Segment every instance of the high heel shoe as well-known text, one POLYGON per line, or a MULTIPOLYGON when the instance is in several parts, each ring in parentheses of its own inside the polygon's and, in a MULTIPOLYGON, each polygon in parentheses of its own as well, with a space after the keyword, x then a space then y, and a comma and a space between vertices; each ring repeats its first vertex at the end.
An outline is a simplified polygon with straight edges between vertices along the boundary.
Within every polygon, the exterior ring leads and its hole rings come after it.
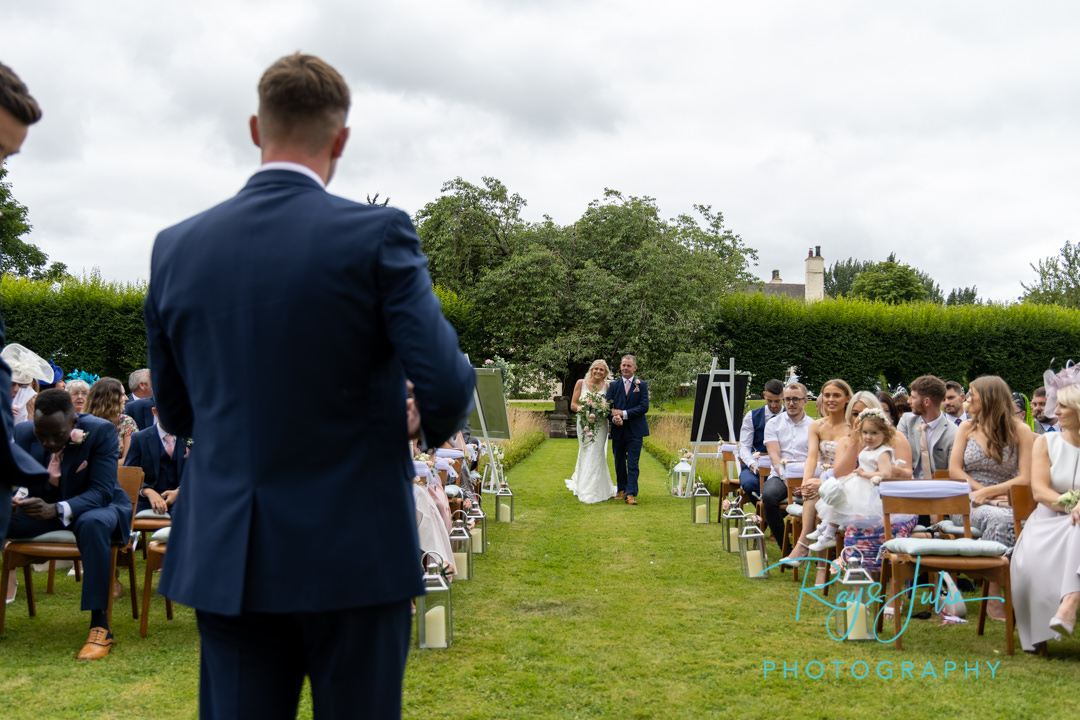
POLYGON ((13 603, 17 596, 18 580, 16 576, 15 583, 15 592, 11 596, 5 599, 6 604, 10 604, 13 603))
POLYGON ((1049 628, 1054 631, 1062 634, 1071 637, 1073 633, 1074 627, 1070 624, 1055 616, 1049 621, 1049 628))
POLYGON ((809 545, 802 540, 798 540, 795 547, 792 551, 791 554, 781 559, 780 562, 786 564, 796 564, 799 560, 808 556, 809 552, 809 545))

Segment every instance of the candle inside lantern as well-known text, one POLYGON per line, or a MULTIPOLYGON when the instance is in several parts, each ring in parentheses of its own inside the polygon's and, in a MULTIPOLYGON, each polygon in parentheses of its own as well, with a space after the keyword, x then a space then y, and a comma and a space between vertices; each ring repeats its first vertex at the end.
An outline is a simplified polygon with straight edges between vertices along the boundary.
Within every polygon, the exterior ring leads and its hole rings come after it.
POLYGON ((498 520, 501 522, 511 522, 511 515, 510 506, 504 503, 500 503, 498 511, 498 520))
POLYGON ((849 631, 847 637, 848 640, 868 640, 869 636, 867 628, 867 609, 865 604, 853 602, 847 605, 847 614, 849 627, 849 631))
POLYGON ((734 527, 729 528, 729 546, 732 552, 738 552, 738 546, 739 528, 736 526, 732 526, 734 527))
POLYGON ((707 512, 708 508, 703 504, 697 506, 695 510, 695 523, 708 523, 708 517, 707 512))
POLYGON ((747 566, 750 577, 755 577, 760 574, 763 569, 763 566, 760 551, 754 550, 747 553, 747 566))
POLYGON ((464 552, 454 552, 454 561, 456 572, 456 578, 462 580, 469 580, 468 559, 468 554, 464 552))
POLYGON ((425 617, 425 645, 429 648, 447 648, 445 621, 446 613, 445 607, 437 606, 426 612, 425 617))
POLYGON ((484 547, 483 530, 478 524, 471 531, 470 535, 474 554, 480 553, 484 553, 484 547))

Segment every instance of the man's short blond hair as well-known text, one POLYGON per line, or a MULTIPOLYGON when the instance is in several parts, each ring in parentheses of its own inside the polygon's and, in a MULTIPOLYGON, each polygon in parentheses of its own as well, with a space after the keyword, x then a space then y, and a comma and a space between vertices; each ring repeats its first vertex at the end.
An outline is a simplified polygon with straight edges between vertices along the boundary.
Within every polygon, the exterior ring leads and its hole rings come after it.
POLYGON ((312 154, 321 149, 344 123, 350 104, 350 93, 344 78, 331 66, 319 58, 298 53, 281 58, 268 68, 259 82, 259 129, 263 142, 304 145, 312 154))

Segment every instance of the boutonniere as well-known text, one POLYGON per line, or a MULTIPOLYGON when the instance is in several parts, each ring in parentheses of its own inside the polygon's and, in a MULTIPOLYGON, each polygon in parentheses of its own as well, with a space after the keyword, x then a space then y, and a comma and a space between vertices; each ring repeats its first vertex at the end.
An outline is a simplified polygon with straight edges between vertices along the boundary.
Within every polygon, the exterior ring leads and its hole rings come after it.
POLYGON ((637 386, 641 385, 640 384, 640 380, 639 379, 635 379, 634 381, 634 385, 637 386))
POLYGON ((76 428, 71 431, 69 441, 73 445, 81 445, 85 440, 87 435, 86 431, 76 428))
POLYGON ((183 442, 185 446, 189 448, 193 446, 194 442, 193 439, 189 438, 183 438, 183 442))

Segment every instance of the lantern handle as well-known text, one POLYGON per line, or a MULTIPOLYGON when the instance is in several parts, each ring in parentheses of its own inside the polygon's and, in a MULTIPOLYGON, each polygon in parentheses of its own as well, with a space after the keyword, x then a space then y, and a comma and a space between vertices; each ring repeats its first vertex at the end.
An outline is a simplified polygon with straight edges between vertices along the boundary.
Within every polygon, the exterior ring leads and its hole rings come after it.
POLYGON ((421 560, 422 566, 426 569, 430 569, 434 566, 435 570, 441 568, 445 561, 440 554, 434 551, 427 551, 421 554, 421 560), (424 564, 425 559, 431 557, 436 558, 438 562, 430 561, 430 564, 424 564))
POLYGON ((463 523, 467 522, 469 517, 465 510, 460 509, 452 512, 452 520, 456 522, 456 517, 459 513, 463 516, 463 523))
POLYGON ((850 552, 858 553, 859 557, 858 562, 861 567, 865 562, 865 557, 861 550, 855 546, 847 546, 842 549, 838 556, 842 561, 844 558, 844 553, 850 552))

